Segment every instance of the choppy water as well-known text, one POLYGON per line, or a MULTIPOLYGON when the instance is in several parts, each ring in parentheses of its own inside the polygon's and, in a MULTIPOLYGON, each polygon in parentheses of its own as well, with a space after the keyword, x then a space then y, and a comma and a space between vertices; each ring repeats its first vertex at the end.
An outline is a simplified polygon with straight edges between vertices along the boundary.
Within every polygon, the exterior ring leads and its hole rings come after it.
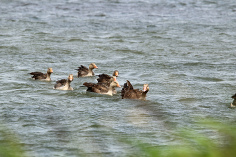
MULTIPOLYGON (((189 127, 202 132, 206 131, 196 125, 197 118, 215 118, 223 122, 231 121, 235 125, 235 110, 229 107, 232 101, 231 97, 236 91, 236 76, 235 72, 236 54, 236 2, 232 0, 145 0, 83 0, 79 1, 73 0, 37 0, 33 1, 19 0, 1 0, 0 11, 0 69, 1 73, 0 110, 1 122, 17 133, 29 156, 78 156, 82 154, 109 156, 125 156, 135 151, 135 146, 124 143, 122 139, 140 140, 153 145, 170 145, 178 141, 173 134, 176 129, 189 127), (99 69, 95 70, 96 74, 106 73, 110 74, 117 69, 120 73, 118 80, 121 85, 129 79, 135 88, 142 88, 143 83, 148 83, 150 87, 147 97, 147 101, 122 100, 119 94, 112 97, 86 93, 86 89, 81 86, 83 82, 95 82, 96 77, 88 78, 75 78, 71 85, 75 91, 58 91, 52 89, 56 80, 68 77, 68 73, 76 75, 75 69, 82 64, 88 66, 91 62, 95 62, 99 69), (46 72, 48 67, 53 67, 52 82, 32 81, 28 73, 34 71, 46 72)), ((215 136, 208 132, 209 136, 215 136)))

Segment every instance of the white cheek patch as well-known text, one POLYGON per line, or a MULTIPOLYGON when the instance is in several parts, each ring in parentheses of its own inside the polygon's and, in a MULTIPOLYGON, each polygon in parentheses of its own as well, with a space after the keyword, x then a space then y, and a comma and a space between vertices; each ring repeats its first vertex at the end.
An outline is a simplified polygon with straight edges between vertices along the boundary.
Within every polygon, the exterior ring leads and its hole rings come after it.
POLYGON ((144 86, 143 89, 144 93, 147 89, 146 86, 144 86))

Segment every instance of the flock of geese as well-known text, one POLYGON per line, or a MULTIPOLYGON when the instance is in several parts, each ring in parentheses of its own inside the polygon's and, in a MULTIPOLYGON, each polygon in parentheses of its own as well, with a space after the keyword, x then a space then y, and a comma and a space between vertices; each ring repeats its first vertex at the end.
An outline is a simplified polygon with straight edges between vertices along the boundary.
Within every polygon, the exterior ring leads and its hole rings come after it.
MULTIPOLYGON (((116 69, 111 76, 107 74, 102 74, 98 75, 97 81, 99 82, 95 83, 84 82, 83 85, 87 87, 87 91, 90 92, 94 92, 96 93, 110 95, 117 94, 116 87, 121 87, 118 82, 117 79, 119 73, 116 69)), ((144 84, 143 86, 143 90, 135 89, 133 87, 131 83, 127 79, 127 81, 124 85, 121 91, 121 95, 122 99, 135 99, 146 100, 146 95, 149 90, 149 88, 148 84, 144 84)), ((74 69, 78 71, 78 77, 86 77, 95 76, 93 69, 97 69, 98 67, 94 64, 96 63, 91 63, 88 68, 82 65, 76 69, 74 69)), ((74 75, 70 74, 67 79, 63 79, 56 81, 56 84, 54 85, 54 89, 63 90, 73 90, 73 89, 70 84, 73 80, 73 76, 74 75)), ((51 81, 50 77, 53 72, 53 68, 48 68, 47 73, 45 74, 41 72, 34 72, 28 73, 34 76, 31 77, 35 80, 51 81)))
MULTIPOLYGON (((87 87, 87 91, 90 92, 94 92, 96 93, 110 95, 117 94, 116 87, 121 87, 118 82, 117 79, 119 72, 115 69, 112 76, 105 74, 100 74, 97 79, 98 83, 92 83, 84 82, 83 85, 87 87)), ((149 90, 149 88, 148 84, 144 84, 143 86, 143 90, 135 89, 133 87, 131 83, 127 79, 127 81, 124 85, 121 91, 121 95, 122 99, 137 99, 146 100, 146 95, 149 90)), ((82 65, 76 69, 74 69, 78 71, 78 77, 86 77, 95 76, 93 69, 97 69, 98 67, 94 64, 96 63, 91 63, 88 68, 82 65)), ((70 84, 73 80, 73 76, 74 75, 70 74, 67 79, 63 79, 56 81, 56 84, 54 85, 54 89, 63 90, 73 90, 73 89, 70 85, 70 84)), ((41 72, 32 72, 28 74, 34 75, 31 77, 35 80, 38 80, 51 81, 51 80, 50 76, 53 72, 52 68, 48 68, 47 73, 45 74, 41 72)), ((230 98, 234 99, 232 103, 231 102, 231 107, 236 107, 236 93, 230 98)))

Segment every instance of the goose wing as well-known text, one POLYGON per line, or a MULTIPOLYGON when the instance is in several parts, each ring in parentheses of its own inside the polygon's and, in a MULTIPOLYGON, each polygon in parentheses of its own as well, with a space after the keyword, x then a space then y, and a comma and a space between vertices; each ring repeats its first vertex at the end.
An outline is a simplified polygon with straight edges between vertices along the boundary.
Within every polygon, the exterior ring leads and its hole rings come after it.
POLYGON ((37 79, 45 79, 46 78, 46 74, 44 74, 41 72, 33 72, 29 73, 29 74, 33 75, 32 78, 37 79))
POLYGON ((67 81, 66 79, 64 79, 56 81, 56 83, 54 87, 55 88, 56 88, 60 87, 65 86, 65 85, 67 81))

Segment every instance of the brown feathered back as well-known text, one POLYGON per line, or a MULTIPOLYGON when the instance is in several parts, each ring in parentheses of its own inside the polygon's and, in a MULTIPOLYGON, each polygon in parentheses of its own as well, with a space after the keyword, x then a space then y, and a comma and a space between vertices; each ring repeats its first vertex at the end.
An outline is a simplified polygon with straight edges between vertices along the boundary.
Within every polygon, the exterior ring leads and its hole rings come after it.
POLYGON ((66 79, 62 79, 55 82, 57 83, 54 85, 54 88, 57 88, 65 85, 67 81, 66 79))
POLYGON ((146 90, 144 91, 137 89, 133 89, 133 87, 131 83, 127 80, 127 83, 124 84, 124 86, 121 91, 121 95, 122 99, 140 99, 145 100, 146 98, 146 94, 149 90, 149 88, 147 84, 144 85, 144 86, 146 90))
POLYGON ((100 93, 104 93, 108 92, 108 87, 106 85, 102 84, 90 83, 86 82, 82 84, 87 87, 88 87, 87 90, 87 91, 92 92, 100 93))
POLYGON ((31 77, 36 80, 39 79, 46 79, 47 75, 42 73, 43 72, 32 72, 28 74, 34 75, 31 77))
POLYGON ((100 77, 96 80, 100 83, 106 83, 110 81, 113 77, 110 76, 106 74, 101 74, 97 76, 100 77))
POLYGON ((78 71, 78 77, 80 77, 84 76, 88 74, 89 70, 88 68, 82 65, 79 67, 77 68, 79 69, 75 69, 78 71))

